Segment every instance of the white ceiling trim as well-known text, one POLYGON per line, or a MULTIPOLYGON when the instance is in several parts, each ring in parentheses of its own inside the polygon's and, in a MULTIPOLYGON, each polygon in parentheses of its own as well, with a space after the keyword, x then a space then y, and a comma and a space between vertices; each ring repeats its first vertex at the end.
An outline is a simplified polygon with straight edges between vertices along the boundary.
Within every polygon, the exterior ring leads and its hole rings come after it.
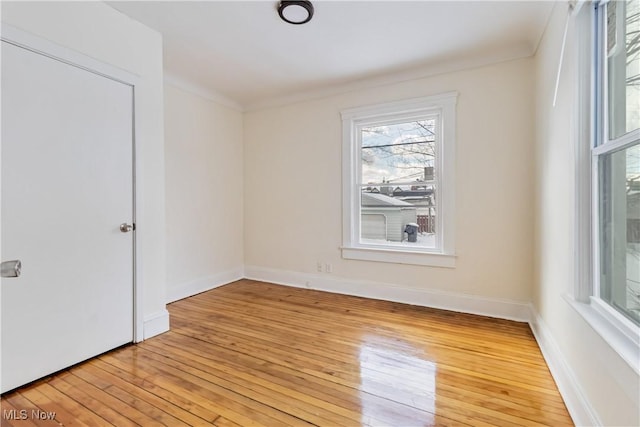
POLYGON ((194 83, 188 81, 172 74, 167 72, 165 68, 164 75, 164 83, 187 92, 201 97, 207 100, 243 113, 245 110, 241 104, 219 93, 194 83))
POLYGON ((324 88, 293 93, 289 95, 271 97, 244 105, 244 111, 248 112, 284 106, 291 104, 308 101, 360 90, 378 87, 435 76, 435 75, 472 69, 524 58, 534 55, 530 47, 521 46, 499 51, 493 54, 474 58, 468 58, 434 64, 400 72, 371 77, 348 83, 334 85, 324 88))
POLYGON ((201 97, 207 100, 240 112, 249 112, 272 108, 280 107, 292 104, 324 98, 360 90, 368 89, 430 77, 441 74, 468 70, 532 56, 531 49, 524 46, 501 51, 492 55, 469 59, 458 60, 433 64, 410 70, 362 79, 354 82, 334 85, 328 87, 267 98, 243 105, 224 95, 184 79, 166 71, 164 75, 164 83, 187 92, 201 97))

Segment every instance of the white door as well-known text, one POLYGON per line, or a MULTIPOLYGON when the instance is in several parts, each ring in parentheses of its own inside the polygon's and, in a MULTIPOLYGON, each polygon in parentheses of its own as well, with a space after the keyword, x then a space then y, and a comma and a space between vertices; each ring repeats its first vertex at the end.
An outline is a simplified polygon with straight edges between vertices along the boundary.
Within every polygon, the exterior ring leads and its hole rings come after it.
POLYGON ((3 260, 18 259, 22 261, 22 276, 1 281, 1 391, 7 391, 133 340, 133 232, 122 232, 118 225, 133 223, 133 87, 2 41, 1 191, 1 239, 3 260))

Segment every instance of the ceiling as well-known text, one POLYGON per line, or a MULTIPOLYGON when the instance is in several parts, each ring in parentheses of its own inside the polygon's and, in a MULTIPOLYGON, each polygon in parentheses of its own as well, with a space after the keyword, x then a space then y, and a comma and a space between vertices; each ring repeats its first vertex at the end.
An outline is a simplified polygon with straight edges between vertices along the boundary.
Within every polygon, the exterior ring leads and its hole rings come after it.
POLYGON ((278 0, 237 1, 142 1, 108 2, 113 8, 162 33, 164 42, 164 67, 168 80, 243 110, 256 109, 368 86, 372 86, 531 55, 535 53, 555 2, 548 1, 314 1, 315 13, 311 22, 303 25, 292 25, 281 21, 277 13, 278 0))

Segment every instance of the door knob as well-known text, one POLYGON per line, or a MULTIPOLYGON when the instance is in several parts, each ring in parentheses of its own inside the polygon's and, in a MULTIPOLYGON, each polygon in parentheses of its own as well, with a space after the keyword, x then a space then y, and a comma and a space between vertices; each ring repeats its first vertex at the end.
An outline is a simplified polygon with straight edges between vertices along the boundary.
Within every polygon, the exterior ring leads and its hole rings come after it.
POLYGON ((123 223, 121 224, 120 224, 119 228, 122 233, 126 233, 131 231, 135 229, 135 226, 132 224, 123 223))
POLYGON ((21 260, 13 260, 11 261, 5 261, 0 264, 0 277, 5 278, 12 278, 19 277, 21 273, 21 260))

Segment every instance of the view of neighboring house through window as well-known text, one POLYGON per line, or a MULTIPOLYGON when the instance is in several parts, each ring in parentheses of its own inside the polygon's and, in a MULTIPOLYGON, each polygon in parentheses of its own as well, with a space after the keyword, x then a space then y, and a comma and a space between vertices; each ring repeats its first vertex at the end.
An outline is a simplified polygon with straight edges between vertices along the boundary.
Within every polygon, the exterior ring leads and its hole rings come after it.
POLYGON ((596 295, 636 324, 640 324, 640 0, 612 1, 599 7, 600 40, 599 45, 599 93, 601 112, 595 145, 592 151, 594 164, 595 213, 597 233, 595 252, 596 266, 596 295))
POLYGON ((358 127, 361 155, 361 178, 360 182, 361 204, 360 243, 395 245, 432 248, 436 247, 437 197, 437 187, 434 179, 436 152, 436 141, 439 130, 437 115, 377 123, 358 127))

